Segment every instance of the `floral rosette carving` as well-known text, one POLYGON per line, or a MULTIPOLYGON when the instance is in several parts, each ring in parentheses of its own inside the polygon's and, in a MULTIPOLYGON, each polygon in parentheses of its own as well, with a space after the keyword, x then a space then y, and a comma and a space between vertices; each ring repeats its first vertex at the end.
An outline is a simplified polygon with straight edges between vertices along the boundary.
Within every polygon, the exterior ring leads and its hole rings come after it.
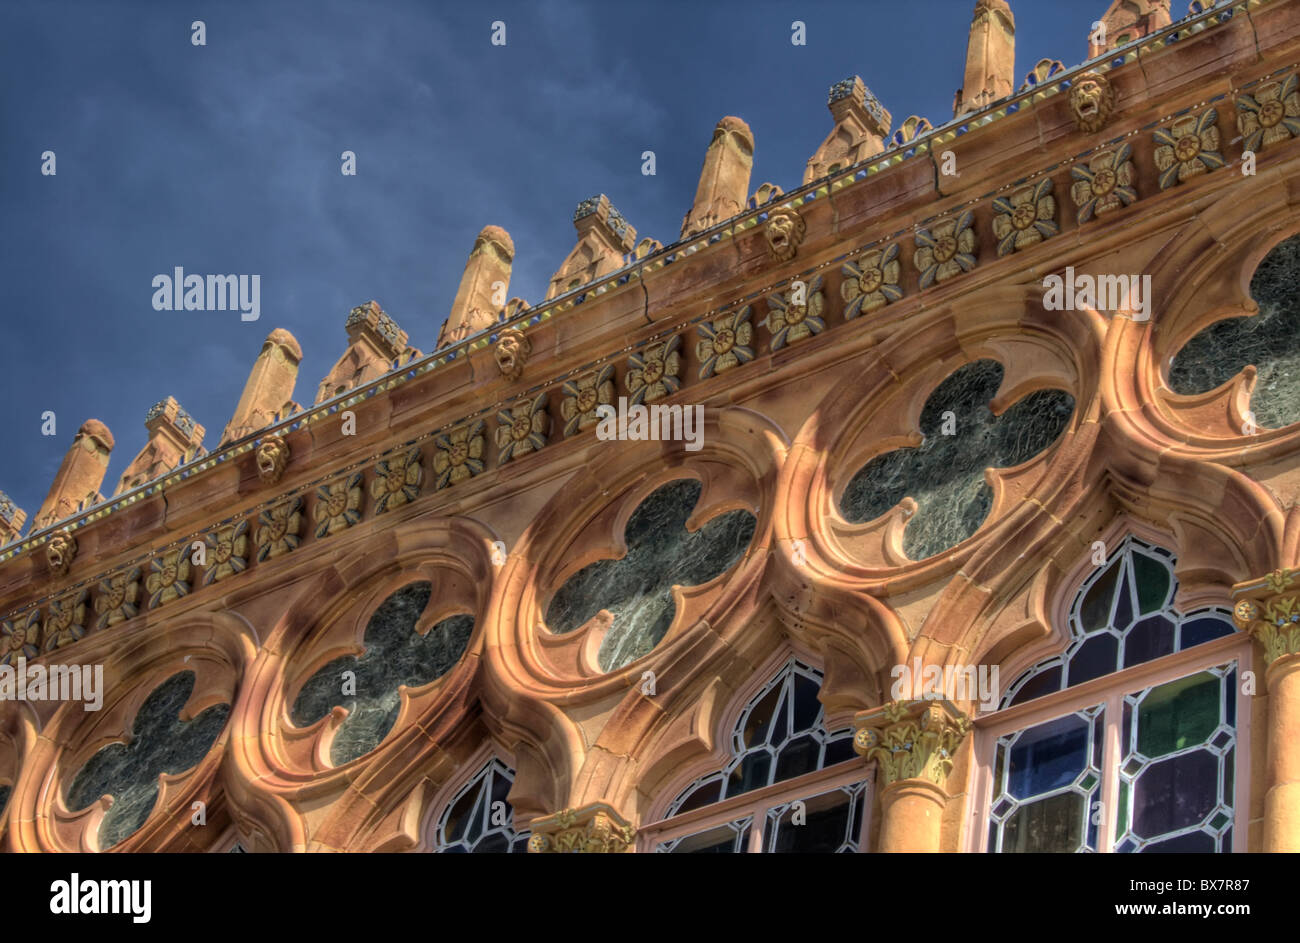
POLYGON ((485 446, 483 431, 485 426, 482 420, 475 420, 435 439, 435 444, 438 450, 434 459, 434 469, 436 476, 436 491, 480 474, 485 468, 482 458, 485 446))
POLYGON ((386 458, 377 463, 370 489, 376 513, 382 513, 410 502, 418 496, 423 477, 420 448, 414 447, 404 453, 386 458))
POLYGON ((104 629, 133 617, 138 613, 137 602, 140 590, 139 583, 141 575, 141 568, 133 567, 128 570, 120 571, 99 582, 94 607, 97 614, 96 629, 104 629))
POLYGON ((340 479, 328 485, 318 487, 313 513, 316 524, 315 537, 322 538, 344 530, 356 524, 362 518, 361 507, 363 499, 362 486, 362 475, 358 472, 345 479, 340 479))
POLYGON ((750 321, 752 310, 747 304, 738 311, 708 323, 701 323, 697 329, 700 338, 697 343, 696 352, 701 364, 699 374, 701 380, 727 371, 754 358, 754 351, 752 347, 753 327, 750 321))
POLYGON ((84 636, 87 611, 88 591, 83 589, 78 592, 65 595, 51 601, 43 647, 45 652, 50 652, 76 641, 84 636))
POLYGON ((230 526, 206 534, 206 541, 209 552, 209 559, 203 582, 205 586, 228 578, 233 575, 244 571, 247 566, 248 522, 244 520, 230 526))
POLYGON ((1274 144, 1300 135, 1300 93, 1297 89, 1297 74, 1291 73, 1279 81, 1266 83, 1256 88, 1253 94, 1240 94, 1236 100, 1238 129, 1244 139, 1243 146, 1245 150, 1256 151, 1274 144))
POLYGON ((299 545, 302 517, 302 497, 295 497, 259 513, 259 526, 256 536, 258 562, 281 556, 290 552, 299 545))
POLYGON ((939 223, 931 228, 919 230, 915 236, 916 249, 913 256, 914 264, 920 272, 920 288, 924 289, 936 282, 942 282, 956 275, 972 270, 977 264, 975 254, 977 243, 973 227, 973 211, 967 210, 958 216, 939 223))
POLYGON ((1162 191, 1190 178, 1224 166, 1225 160, 1219 151, 1220 135, 1217 125, 1218 114, 1216 109, 1209 108, 1199 114, 1186 116, 1154 132, 1154 161, 1160 173, 1158 184, 1162 191))
POLYGON ((799 294, 794 287, 783 293, 775 293, 767 298, 769 308, 766 321, 772 335, 771 350, 781 350, 788 344, 820 333, 825 327, 825 322, 821 315, 824 308, 824 297, 821 276, 817 276, 805 284, 803 291, 804 301, 797 304, 793 302, 799 294))
POLYGON ((496 436, 500 464, 541 449, 546 443, 550 420, 546 408, 547 394, 543 392, 530 401, 522 401, 507 409, 498 411, 496 419, 497 423, 496 436))
POLYGON ((680 335, 675 335, 666 342, 652 345, 629 357, 625 383, 633 404, 652 402, 679 390, 681 359, 679 353, 680 335))
POLYGON ((1078 223, 1084 223, 1096 216, 1127 206, 1138 198, 1134 187, 1135 171, 1131 158, 1132 146, 1126 143, 1118 147, 1095 154, 1086 165, 1073 167, 1071 195, 1078 209, 1078 223))
POLYGON ((18 657, 33 658, 39 653, 38 645, 40 636, 40 610, 33 610, 18 618, 0 622, 0 665, 16 666, 18 657))
POLYGON ((148 607, 154 609, 174 599, 187 595, 190 591, 189 581, 190 561, 188 547, 183 546, 171 552, 151 559, 150 563, 151 571, 146 579, 146 589, 150 595, 148 607))
POLYGON ((566 381, 562 386, 564 397, 560 408, 565 422, 565 435, 569 436, 592 427, 598 423, 597 406, 612 404, 615 392, 613 382, 614 368, 612 364, 608 364, 597 371, 593 371, 575 380, 566 381))
POLYGON ((1051 178, 1045 177, 1033 185, 1018 189, 1008 197, 994 198, 992 226, 997 243, 997 255, 1001 257, 1039 243, 1060 232, 1056 220, 1056 202, 1052 194, 1053 184, 1051 178))
POLYGON ((852 320, 863 314, 868 314, 902 298, 903 292, 900 286, 901 265, 898 259, 899 247, 897 243, 892 243, 882 249, 864 254, 855 261, 844 264, 841 270, 844 279, 841 285, 841 295, 846 304, 844 315, 846 320, 852 320))

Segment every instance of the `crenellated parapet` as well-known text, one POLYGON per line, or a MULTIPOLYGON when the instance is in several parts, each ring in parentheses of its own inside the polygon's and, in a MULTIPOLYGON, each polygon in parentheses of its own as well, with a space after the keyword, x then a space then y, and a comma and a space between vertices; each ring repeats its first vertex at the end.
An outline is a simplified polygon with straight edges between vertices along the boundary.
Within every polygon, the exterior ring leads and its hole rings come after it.
POLYGON ((130 490, 206 453, 201 445, 206 429, 196 422, 173 397, 169 396, 149 409, 144 423, 149 437, 145 446, 122 473, 114 495, 130 490))
POLYGON ((351 309, 345 324, 349 346, 330 372, 320 383, 315 399, 319 403, 391 371, 398 362, 420 357, 420 352, 408 346, 408 334, 373 300, 351 309))

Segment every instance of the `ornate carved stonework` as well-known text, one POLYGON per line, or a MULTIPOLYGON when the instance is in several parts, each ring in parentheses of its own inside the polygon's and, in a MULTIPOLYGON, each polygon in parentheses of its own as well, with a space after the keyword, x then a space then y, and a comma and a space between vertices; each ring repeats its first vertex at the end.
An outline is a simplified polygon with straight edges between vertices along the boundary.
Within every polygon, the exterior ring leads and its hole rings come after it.
POLYGON ((954 755, 969 729, 970 720, 946 700, 897 701, 856 715, 854 719, 854 748, 862 756, 877 761, 885 785, 908 779, 922 778, 941 786, 951 769, 954 755))
POLYGON ((259 477, 264 483, 275 484, 281 479, 291 457, 291 453, 287 443, 283 438, 273 437, 261 442, 256 451, 256 463, 259 477))
POLYGON ((624 853, 632 845, 636 829, 606 803, 597 802, 574 809, 568 809, 554 815, 533 821, 528 849, 530 853, 624 853))
POLYGON ((787 261, 795 257, 798 247, 806 235, 806 225, 803 219, 795 210, 788 208, 780 208, 770 213, 765 230, 765 235, 769 253, 773 259, 780 262, 787 261))
POLYGON ((1100 131, 1106 124, 1115 107, 1116 101, 1115 93, 1108 80, 1102 74, 1090 71, 1078 76, 1072 83, 1069 94, 1069 106, 1077 128, 1086 133, 1094 133, 1100 131))
POLYGON ((65 528, 55 533, 50 539, 46 546, 46 558, 52 573, 56 576, 62 576, 67 573, 76 554, 77 548, 76 542, 71 533, 65 528))
POLYGON ((1238 627, 1258 640, 1264 648, 1266 662, 1270 665, 1284 656, 1300 654, 1300 579, 1294 570, 1279 568, 1261 580, 1238 586, 1234 594, 1240 597, 1234 608, 1234 621, 1238 627))
POLYGON ((493 350, 493 355, 499 369, 504 377, 511 382, 518 379, 522 374, 531 350, 531 343, 523 332, 513 328, 508 328, 500 332, 493 350))

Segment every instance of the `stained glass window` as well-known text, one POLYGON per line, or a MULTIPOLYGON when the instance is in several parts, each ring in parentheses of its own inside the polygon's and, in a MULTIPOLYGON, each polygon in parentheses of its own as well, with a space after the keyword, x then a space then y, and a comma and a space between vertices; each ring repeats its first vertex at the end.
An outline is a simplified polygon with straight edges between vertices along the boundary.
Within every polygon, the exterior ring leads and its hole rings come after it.
POLYGON ((435 838, 436 851, 447 853, 526 853, 529 833, 515 831, 513 824, 514 811, 507 799, 515 774, 503 763, 494 757, 457 793, 439 818, 435 838))
POLYGON ((866 766, 853 750, 851 729, 826 731, 820 695, 821 673, 792 658, 747 704, 731 737, 732 757, 720 771, 700 777, 676 797, 658 831, 671 831, 672 837, 655 843, 655 851, 673 853, 807 852, 859 852, 867 799, 866 766), (683 834, 674 825, 673 819, 717 806, 719 811, 683 834), (742 801, 751 792, 760 796, 752 802, 742 801))
POLYGON ((1238 752, 1236 721, 1238 661, 1214 664, 1214 653, 1180 672, 1135 675, 1132 669, 1235 633, 1227 611, 1216 607, 1185 615, 1173 607, 1177 586, 1172 553, 1130 537, 1079 588, 1069 616, 1071 640, 1065 652, 1033 667, 1013 683, 1002 701, 1004 710, 1100 678, 1110 679, 1109 690, 1090 695, 1085 704, 1062 702, 1063 714, 1008 730, 990 717, 988 725, 999 731, 992 744, 986 847, 993 852, 1228 852, 1233 848, 1235 766, 1238 752), (1111 759, 1104 757, 1107 739, 1120 746, 1111 759), (1102 797, 1109 783, 1113 800, 1102 797))

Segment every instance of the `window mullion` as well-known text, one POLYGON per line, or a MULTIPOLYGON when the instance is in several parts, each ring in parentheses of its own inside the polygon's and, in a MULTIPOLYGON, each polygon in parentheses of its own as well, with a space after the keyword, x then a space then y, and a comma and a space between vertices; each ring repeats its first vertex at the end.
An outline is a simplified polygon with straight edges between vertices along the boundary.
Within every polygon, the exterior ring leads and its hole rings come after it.
POLYGON ((1118 691, 1106 697, 1103 727, 1104 742, 1102 764, 1102 820, 1099 826, 1097 851, 1103 853, 1110 853, 1114 846, 1114 834, 1118 819, 1120 728, 1122 720, 1122 691, 1118 691))

